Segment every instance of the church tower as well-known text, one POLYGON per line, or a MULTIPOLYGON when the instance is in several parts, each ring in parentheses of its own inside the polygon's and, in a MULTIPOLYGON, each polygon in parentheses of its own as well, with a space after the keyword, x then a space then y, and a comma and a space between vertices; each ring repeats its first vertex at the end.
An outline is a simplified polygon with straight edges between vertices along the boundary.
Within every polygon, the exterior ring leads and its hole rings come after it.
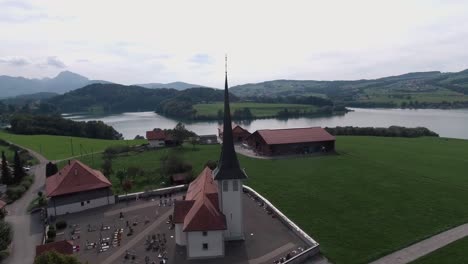
POLYGON ((234 147, 229 101, 229 96, 227 74, 227 57, 226 59, 225 83, 224 94, 224 108, 223 131, 223 141, 221 155, 217 167, 213 172, 214 181, 215 179, 218 183, 219 195, 219 206, 226 218, 227 228, 224 235, 225 240, 244 240, 243 207, 242 199, 243 187, 243 180, 248 177, 240 167, 234 147))

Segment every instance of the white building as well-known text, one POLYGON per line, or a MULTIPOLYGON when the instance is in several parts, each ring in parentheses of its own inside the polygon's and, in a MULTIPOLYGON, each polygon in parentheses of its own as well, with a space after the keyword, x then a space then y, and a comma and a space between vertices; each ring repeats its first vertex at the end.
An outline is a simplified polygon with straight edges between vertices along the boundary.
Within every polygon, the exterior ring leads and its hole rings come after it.
POLYGON ((101 172, 90 168, 77 160, 74 160, 69 163, 57 173, 51 176, 46 179, 46 192, 48 199, 48 209, 47 207, 48 216, 54 216, 77 212, 92 208, 98 207, 115 203, 115 198, 111 189, 112 184, 101 172))
POLYGON ((244 240, 243 205, 242 201, 243 181, 247 176, 240 167, 234 147, 233 135, 230 112, 228 86, 226 73, 224 101, 224 115, 223 142, 221 154, 217 168, 213 171, 207 168, 190 184, 187 192, 186 199, 175 203, 174 216, 176 243, 186 247, 188 259, 196 258, 219 257, 224 256, 224 241, 231 240, 244 240))

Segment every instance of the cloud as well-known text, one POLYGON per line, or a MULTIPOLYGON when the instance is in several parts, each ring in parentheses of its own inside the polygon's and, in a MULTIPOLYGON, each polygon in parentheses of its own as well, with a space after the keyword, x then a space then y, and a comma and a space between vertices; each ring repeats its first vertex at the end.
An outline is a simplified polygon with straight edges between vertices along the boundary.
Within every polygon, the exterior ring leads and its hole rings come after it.
POLYGON ((13 57, 9 58, 0 58, 0 63, 2 64, 6 64, 11 66, 15 66, 19 67, 29 65, 27 64, 31 64, 30 63, 27 59, 19 57, 13 57))
POLYGON ((200 53, 191 57, 189 61, 193 63, 200 64, 212 64, 214 61, 214 59, 210 56, 207 54, 200 53))
POLYGON ((64 63, 55 56, 51 56, 47 58, 46 64, 49 66, 55 67, 58 68, 64 68, 67 66, 64 63))

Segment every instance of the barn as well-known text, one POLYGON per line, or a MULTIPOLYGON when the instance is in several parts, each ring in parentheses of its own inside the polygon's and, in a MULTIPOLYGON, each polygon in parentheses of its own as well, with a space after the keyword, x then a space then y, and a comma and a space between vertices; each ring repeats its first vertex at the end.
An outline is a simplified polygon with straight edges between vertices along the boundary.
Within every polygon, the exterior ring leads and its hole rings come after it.
MULTIPOLYGON (((247 138, 252 134, 247 130, 238 125, 233 125, 233 127, 232 131, 233 135, 234 143, 240 143, 245 142, 247 138)), ((219 128, 218 129, 218 134, 220 138, 223 138, 223 128, 221 127, 219 128)))
POLYGON ((320 152, 333 152, 335 149, 335 137, 330 134, 324 129, 320 127, 311 127, 309 128, 275 129, 258 130, 249 136, 247 140, 248 145, 257 153, 261 155, 271 156, 278 155, 285 155, 306 154, 320 152))
POLYGON ((77 160, 73 160, 55 174, 46 179, 46 193, 49 200, 48 205, 47 212, 49 216, 54 216, 77 212, 92 208, 98 207, 115 203, 115 198, 111 189, 112 184, 100 171, 94 170, 77 160))

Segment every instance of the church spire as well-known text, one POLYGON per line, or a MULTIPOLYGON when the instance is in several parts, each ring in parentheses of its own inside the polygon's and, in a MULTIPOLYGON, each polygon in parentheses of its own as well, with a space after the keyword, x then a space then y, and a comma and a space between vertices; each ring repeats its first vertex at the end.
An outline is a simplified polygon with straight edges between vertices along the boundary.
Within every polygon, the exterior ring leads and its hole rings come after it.
POLYGON ((228 85, 227 70, 227 55, 225 61, 225 77, 224 100, 224 108, 223 131, 223 141, 221 153, 217 168, 213 171, 214 178, 215 180, 234 179, 243 179, 247 178, 247 177, 244 171, 240 169, 240 167, 234 147, 234 143, 232 129, 232 124, 230 112, 229 97, 228 85))

